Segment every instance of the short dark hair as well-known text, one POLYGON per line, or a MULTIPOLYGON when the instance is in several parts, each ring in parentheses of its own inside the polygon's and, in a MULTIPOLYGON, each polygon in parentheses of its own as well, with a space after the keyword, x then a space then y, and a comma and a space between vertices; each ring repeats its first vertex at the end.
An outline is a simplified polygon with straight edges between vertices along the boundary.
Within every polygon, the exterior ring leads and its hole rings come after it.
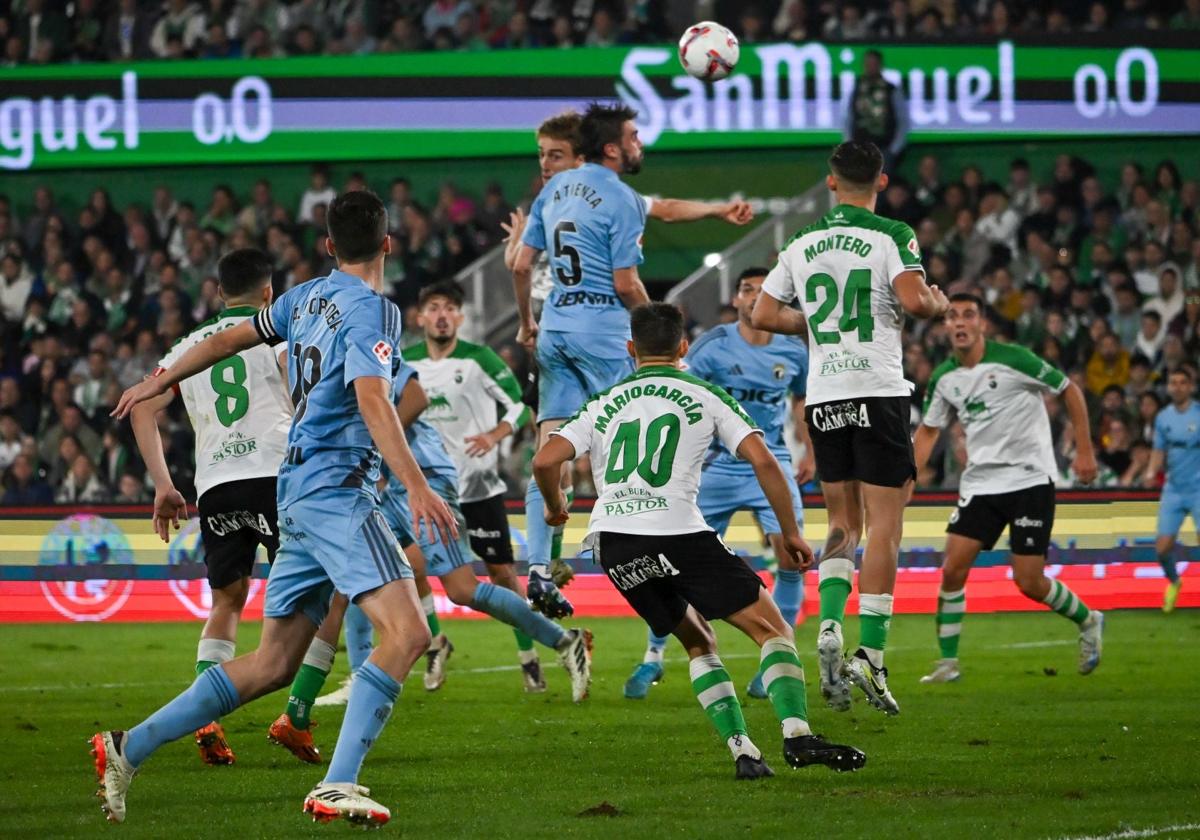
POLYGON ((607 105, 600 103, 593 103, 588 106, 579 125, 580 141, 579 149, 587 162, 598 162, 604 159, 604 147, 611 143, 620 143, 625 122, 637 119, 637 111, 624 104, 607 105))
POLYGON ((832 173, 837 177, 853 185, 868 188, 873 187, 882 170, 883 160, 880 150, 873 142, 851 140, 842 143, 835 147, 828 161, 832 173))
POLYGON ((637 354, 642 357, 669 356, 675 353, 684 337, 684 323, 682 311, 675 305, 662 302, 652 302, 636 306, 631 312, 631 335, 637 354))
POLYGON ((750 266, 742 271, 737 278, 738 285, 745 279, 753 277, 766 277, 769 273, 769 269, 761 266, 750 266))
POLYGON ((327 231, 333 241, 338 262, 359 263, 370 261, 380 254, 388 229, 387 209, 376 194, 368 190, 346 192, 333 200, 327 211, 327 231))
POLYGON ((962 291, 950 295, 948 299, 950 303, 963 302, 973 302, 982 313, 985 309, 986 305, 984 299, 978 294, 971 292, 962 291))
POLYGON ((1161 324, 1163 319, 1160 313, 1154 309, 1144 309, 1141 313, 1141 318, 1149 318, 1161 324))
POLYGON ((269 256, 261 250, 254 248, 244 248, 231 251, 220 259, 217 267, 219 288, 223 297, 227 299, 240 297, 260 289, 271 282, 273 271, 273 265, 269 256))
POLYGON ((461 308, 465 299, 465 293, 463 287, 457 282, 453 280, 445 280, 428 285, 421 289, 418 298, 418 307, 423 308, 429 300, 435 297, 444 297, 457 306, 461 308))
POLYGON ((1181 375, 1188 379, 1191 382, 1195 383, 1195 377, 1193 371, 1189 368, 1181 365, 1173 369, 1168 372, 1168 378, 1173 375, 1181 375))

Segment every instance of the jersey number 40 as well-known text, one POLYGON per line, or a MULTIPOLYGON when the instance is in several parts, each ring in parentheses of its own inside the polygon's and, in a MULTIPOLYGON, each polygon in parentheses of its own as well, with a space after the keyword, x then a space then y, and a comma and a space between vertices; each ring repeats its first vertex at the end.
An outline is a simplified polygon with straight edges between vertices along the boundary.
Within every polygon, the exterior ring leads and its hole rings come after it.
POLYGON ((612 440, 605 476, 605 483, 622 483, 635 471, 651 487, 661 487, 670 481, 673 470, 673 464, 680 437, 680 421, 677 415, 669 413, 658 417, 648 423, 643 446, 641 419, 624 422, 617 427, 612 440))

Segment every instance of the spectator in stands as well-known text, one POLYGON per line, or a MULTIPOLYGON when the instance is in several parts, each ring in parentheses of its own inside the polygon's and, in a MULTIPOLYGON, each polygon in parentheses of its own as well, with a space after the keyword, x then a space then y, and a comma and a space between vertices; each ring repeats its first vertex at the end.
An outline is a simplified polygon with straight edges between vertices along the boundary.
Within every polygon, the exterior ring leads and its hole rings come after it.
POLYGON ((187 52, 193 52, 204 39, 205 19, 199 6, 186 0, 167 0, 164 13, 156 23, 151 34, 149 43, 151 51, 159 58, 171 57, 172 51, 170 43, 173 39, 187 52))
POLYGON ((1178 267, 1175 263, 1164 262, 1158 268, 1158 294, 1143 304, 1143 311, 1154 311, 1158 313, 1162 324, 1170 324, 1184 309, 1184 296, 1180 281, 1180 272, 1178 267))
POLYGON ((846 97, 848 103, 843 132, 844 139, 866 140, 875 143, 884 154, 884 172, 893 173, 905 148, 908 129, 908 106, 902 91, 882 77, 883 55, 877 50, 868 50, 864 57, 863 73, 857 79, 846 97))
POLYGON ((0 503, 6 506, 35 506, 51 504, 54 500, 54 494, 49 484, 36 475, 34 463, 30 457, 21 453, 14 460, 5 477, 5 491, 0 503))
POLYGON ((1110 385, 1125 386, 1129 378, 1130 357, 1128 351, 1121 346, 1116 336, 1110 332, 1100 338, 1094 351, 1087 364, 1086 386, 1088 391, 1098 396, 1110 385))
POLYGON ((5 254, 0 261, 0 314, 4 319, 14 322, 20 321, 24 313, 26 304, 33 286, 33 276, 24 262, 17 254, 11 252, 5 254))
POLYGON ((108 492, 95 473, 93 465, 87 455, 80 453, 73 461, 55 496, 55 502, 59 504, 99 504, 107 501, 108 492))
POLYGON ((113 504, 128 505, 143 505, 152 501, 152 497, 141 478, 130 472, 124 472, 119 478, 116 485, 117 490, 112 499, 113 504))
POLYGON ((474 8, 468 0, 434 0, 426 9, 422 18, 422 24, 426 38, 432 40, 439 30, 452 30, 461 14, 474 15, 474 8))
POLYGON ((64 437, 72 437, 78 441, 84 453, 92 457, 99 453, 101 446, 101 438, 85 421, 85 415, 77 404, 70 403, 60 411, 57 423, 44 431, 39 437, 39 453, 41 460, 48 463, 52 461, 54 454, 58 452, 59 444, 64 437))
POLYGON ((152 18, 139 8, 138 0, 119 0, 118 11, 107 18, 102 41, 104 56, 110 61, 127 61, 143 59, 151 56, 150 39, 154 26, 152 18))
POLYGON ((23 446, 22 431, 15 417, 9 412, 0 413, 0 474, 9 468, 20 453, 23 446))
POLYGON ((1158 311, 1151 309, 1143 309, 1141 316, 1141 326, 1134 343, 1135 350, 1149 361, 1152 367, 1158 367, 1161 360, 1161 351, 1165 339, 1165 335, 1162 325, 1162 318, 1158 311))

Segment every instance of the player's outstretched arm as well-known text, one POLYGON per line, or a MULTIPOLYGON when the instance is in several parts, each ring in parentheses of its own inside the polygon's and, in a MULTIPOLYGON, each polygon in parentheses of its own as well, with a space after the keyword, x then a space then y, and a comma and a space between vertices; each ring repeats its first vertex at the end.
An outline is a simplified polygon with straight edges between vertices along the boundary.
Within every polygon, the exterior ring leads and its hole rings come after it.
POLYGON ((759 434, 748 434, 739 445, 737 451, 738 456, 750 463, 769 503, 779 522, 783 540, 791 556, 786 558, 779 558, 783 568, 806 569, 814 564, 814 556, 811 548, 801 536, 792 505, 791 492, 782 468, 759 434))
POLYGON ((924 274, 920 271, 908 270, 897 275, 893 281, 893 288, 902 307, 909 314, 918 318, 931 318, 941 316, 949 307, 949 300, 938 286, 930 286, 926 283, 924 274))
POLYGON ((173 364, 157 376, 151 377, 125 391, 111 415, 119 419, 124 418, 136 404, 160 395, 173 385, 236 353, 263 343, 253 323, 252 317, 234 327, 219 331, 190 348, 173 364))
POLYGON ((566 500, 561 488, 561 472, 563 464, 574 459, 576 453, 573 444, 561 435, 551 435, 545 444, 537 451, 532 462, 533 476, 543 496, 546 522, 554 526, 566 523, 569 517, 566 500))
POLYGON ((635 265, 631 267, 617 269, 613 271, 614 289, 626 308, 630 310, 639 305, 648 303, 650 299, 635 265))
POLYGON ((539 328, 533 316, 531 295, 533 264, 540 252, 532 247, 522 243, 516 257, 512 272, 515 298, 520 322, 517 341, 531 351, 539 328))
POLYGON ((169 542, 171 529, 178 530, 181 519, 186 520, 186 500, 174 486, 164 454, 157 421, 157 414, 168 407, 174 398, 174 391, 168 390, 159 396, 135 405, 130 414, 131 424, 139 451, 155 486, 154 510, 152 520, 156 534, 165 542, 169 542))
POLYGON ((940 436, 941 429, 920 423, 915 431, 913 441, 916 470, 918 476, 925 467, 940 436))
POLYGON ((719 219, 738 226, 747 224, 754 219, 754 213, 748 202, 741 200, 726 202, 705 202, 677 199, 655 199, 650 207, 648 215, 652 218, 669 223, 695 221, 708 218, 719 219))
POLYGON ((758 295, 751 317, 754 328, 780 334, 803 336, 807 336, 807 327, 803 313, 764 291, 758 295))
POLYGON ((360 412, 375 444, 389 469, 396 475, 406 488, 413 519, 414 533, 421 534, 423 525, 431 542, 440 538, 448 544, 458 537, 456 521, 448 505, 432 491, 416 462, 407 443, 398 415, 390 399, 390 383, 382 377, 363 376, 354 379, 355 394, 360 412))
POLYGON ((1080 483, 1088 484, 1095 480, 1099 471, 1091 437, 1086 400, 1081 390, 1074 382, 1070 382, 1062 394, 1068 415, 1073 427, 1075 442, 1075 456, 1071 467, 1080 483))

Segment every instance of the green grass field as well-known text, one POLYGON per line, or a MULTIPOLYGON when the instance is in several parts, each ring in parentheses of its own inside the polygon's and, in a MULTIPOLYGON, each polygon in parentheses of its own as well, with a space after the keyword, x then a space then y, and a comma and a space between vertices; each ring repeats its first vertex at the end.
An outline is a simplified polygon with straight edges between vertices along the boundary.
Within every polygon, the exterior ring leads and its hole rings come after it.
MULTIPOLYGON (((1051 614, 969 615, 963 642, 964 679, 956 685, 927 687, 916 682, 935 656, 931 617, 899 617, 892 628, 891 684, 904 713, 892 720, 860 703, 845 716, 825 709, 809 685, 814 730, 863 748, 870 758, 863 772, 839 775, 820 767, 791 772, 779 754, 778 728, 767 702, 747 703, 749 729, 779 775, 759 783, 734 782, 730 758, 692 697, 677 645, 663 682, 644 703, 623 700, 620 686, 642 649, 644 626, 632 620, 595 620, 595 677, 590 701, 573 707, 561 668, 548 667, 549 693, 524 695, 509 630, 491 622, 446 622, 457 648, 444 690, 428 695, 414 676, 361 778, 394 815, 385 832, 412 837, 727 837, 748 832, 757 837, 1060 837, 1176 827, 1166 837, 1200 836, 1200 792, 1196 691, 1200 660, 1200 612, 1166 616, 1148 611, 1109 614, 1103 665, 1089 678, 1075 674, 1075 628, 1051 614)), ((131 791, 124 825, 104 823, 84 742, 96 729, 130 727, 188 683, 198 627, 194 625, 5 626, 0 654, 0 715, 3 836, 244 837, 339 835, 351 829, 341 824, 315 826, 299 813, 303 796, 321 774, 265 740, 265 729, 285 704, 284 692, 256 702, 225 720, 239 762, 229 769, 202 766, 189 740, 166 746, 146 762, 131 791)), ((722 625, 723 656, 741 688, 755 670, 754 646, 722 625)), ((318 744, 330 754, 342 714, 319 709, 318 744)), ((798 630, 802 656, 812 675, 814 621, 798 630)), ((245 626, 242 650, 250 648, 259 626, 245 626)), ((344 674, 345 656, 339 655, 334 677, 344 674)))

